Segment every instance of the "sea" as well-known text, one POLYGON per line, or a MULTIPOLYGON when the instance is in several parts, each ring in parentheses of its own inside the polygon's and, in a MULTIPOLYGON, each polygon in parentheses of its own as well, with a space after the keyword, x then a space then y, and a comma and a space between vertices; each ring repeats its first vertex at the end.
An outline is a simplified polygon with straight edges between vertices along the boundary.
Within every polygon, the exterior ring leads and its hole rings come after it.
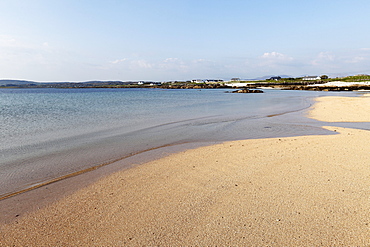
MULTIPOLYGON (((308 108, 313 104, 315 98, 328 95, 340 95, 344 93, 301 91, 290 91, 265 89, 264 93, 246 94, 231 93, 226 89, 143 89, 137 88, 125 89, 121 88, 109 89, 66 89, 45 88, 41 89, 0 89, 0 199, 37 186, 103 166, 107 166, 117 161, 153 150, 171 146, 180 146, 187 143, 209 145, 225 141, 234 140, 320 134, 332 134, 320 127, 324 124, 306 117, 308 108)), ((346 95, 357 95, 347 91, 346 95)))

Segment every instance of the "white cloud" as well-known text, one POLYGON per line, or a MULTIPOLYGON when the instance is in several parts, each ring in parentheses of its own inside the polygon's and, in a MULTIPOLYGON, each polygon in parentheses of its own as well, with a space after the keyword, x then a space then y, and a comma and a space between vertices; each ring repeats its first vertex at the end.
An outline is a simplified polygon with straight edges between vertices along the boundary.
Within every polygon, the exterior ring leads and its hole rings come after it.
POLYGON ((317 66, 318 65, 327 64, 331 63, 336 60, 336 56, 333 54, 329 52, 320 52, 317 56, 316 58, 311 61, 311 65, 317 66))
POLYGON ((49 42, 45 41, 41 42, 25 38, 18 38, 10 36, 0 35, 0 68, 2 68, 0 78, 20 78, 38 81, 50 81, 57 80, 66 75, 70 76, 72 73, 66 71, 78 70, 80 66, 76 66, 76 53, 72 53, 63 49, 59 49, 52 46, 49 42))
POLYGON ((187 71, 188 71, 189 65, 185 62, 182 60, 178 58, 167 58, 160 62, 159 62, 157 66, 158 68, 168 72, 174 72, 183 73, 187 71))
POLYGON ((167 58, 163 61, 166 63, 176 63, 180 61, 180 59, 176 58, 167 58))
POLYGON ((289 61, 293 60, 293 58, 284 54, 276 52, 268 52, 264 53, 261 57, 263 59, 273 61, 289 61))
POLYGON ((360 63, 366 60, 367 60, 367 58, 363 56, 358 56, 354 57, 346 62, 350 63, 354 63, 352 64, 359 63, 360 63))
POLYGON ((153 64, 148 62, 149 61, 143 60, 133 60, 132 62, 131 60, 130 67, 132 69, 151 69, 153 68, 153 64))
POLYGON ((335 59, 335 55, 332 54, 328 52, 320 52, 318 56, 319 59, 333 61, 335 59))
POLYGON ((0 35, 0 47, 12 47, 17 45, 17 41, 13 37, 5 35, 0 35))
POLYGON ((196 59, 191 62, 195 63, 205 63, 209 60, 203 59, 196 59))
POLYGON ((9 49, 11 51, 18 52, 22 50, 23 51, 29 50, 34 51, 41 51, 50 48, 49 43, 45 41, 46 42, 40 43, 34 42, 27 40, 15 39, 17 38, 7 35, 0 35, 0 49, 3 48, 9 49))
POLYGON ((256 64, 252 61, 253 72, 256 73, 258 70, 261 75, 270 74, 284 74, 288 73, 289 70, 290 72, 291 67, 295 66, 293 58, 285 54, 277 52, 267 52, 260 56, 258 60, 259 62, 256 64))
POLYGON ((109 62, 112 64, 117 64, 127 61, 127 58, 122 58, 124 59, 119 59, 109 62))
POLYGON ((318 53, 314 58, 310 60, 306 69, 308 71, 312 71, 316 74, 352 74, 363 73, 369 70, 370 63, 370 56, 366 49, 360 49, 356 50, 352 50, 332 52, 326 52, 328 51, 318 53))

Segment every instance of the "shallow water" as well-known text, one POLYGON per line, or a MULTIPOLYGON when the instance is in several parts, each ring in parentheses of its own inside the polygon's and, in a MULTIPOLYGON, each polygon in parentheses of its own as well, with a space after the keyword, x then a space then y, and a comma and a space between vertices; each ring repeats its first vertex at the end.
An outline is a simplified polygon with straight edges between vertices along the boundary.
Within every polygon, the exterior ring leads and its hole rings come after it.
MULTIPOLYGON (((0 198, 5 196, 45 182, 94 167, 110 163, 141 152, 167 146, 185 143, 213 143, 230 140, 316 134, 325 134, 330 133, 320 128, 321 123, 303 117, 304 112, 311 106, 313 98, 326 95, 339 95, 344 93, 266 90, 264 94, 237 94, 225 93, 225 90, 173 90, 151 89, 0 89, 0 198)), ((348 92, 344 95, 355 95, 357 94, 348 92)))

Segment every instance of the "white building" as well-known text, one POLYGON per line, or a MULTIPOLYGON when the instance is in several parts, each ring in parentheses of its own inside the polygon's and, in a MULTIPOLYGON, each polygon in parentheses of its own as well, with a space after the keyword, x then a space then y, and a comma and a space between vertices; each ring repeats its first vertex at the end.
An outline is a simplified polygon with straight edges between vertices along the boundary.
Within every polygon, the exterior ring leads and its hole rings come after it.
POLYGON ((205 80, 199 79, 194 79, 190 82, 195 83, 205 83, 205 80))
POLYGON ((321 77, 319 76, 306 76, 301 79, 303 80, 313 80, 311 81, 317 80, 321 80, 321 77))

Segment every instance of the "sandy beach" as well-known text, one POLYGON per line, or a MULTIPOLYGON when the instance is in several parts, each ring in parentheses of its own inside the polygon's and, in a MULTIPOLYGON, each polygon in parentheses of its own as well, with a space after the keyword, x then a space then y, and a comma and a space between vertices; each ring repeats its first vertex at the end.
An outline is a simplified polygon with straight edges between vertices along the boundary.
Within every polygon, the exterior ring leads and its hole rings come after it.
MULTIPOLYGON (((370 131, 336 127, 323 127, 333 131, 333 135, 278 138, 236 141, 184 151, 138 166, 112 174, 45 207, 21 217, 16 217, 13 222, 1 225, 0 246, 279 246, 370 246, 370 131)), ((325 122, 370 122, 370 97, 320 97, 308 113, 309 117, 325 122)))

